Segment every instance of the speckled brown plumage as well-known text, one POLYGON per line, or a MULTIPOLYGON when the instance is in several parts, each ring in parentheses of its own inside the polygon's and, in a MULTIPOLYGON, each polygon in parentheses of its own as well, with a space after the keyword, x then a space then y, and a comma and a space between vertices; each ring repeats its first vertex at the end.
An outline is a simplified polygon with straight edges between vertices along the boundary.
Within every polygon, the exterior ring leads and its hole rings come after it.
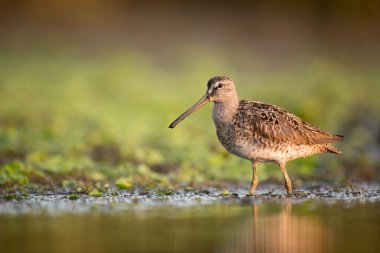
POLYGON ((287 174, 285 167, 286 162, 298 158, 320 153, 328 152, 337 154, 341 153, 330 143, 342 140, 344 136, 327 133, 317 128, 312 126, 298 117, 277 106, 254 101, 240 100, 238 98, 233 81, 227 77, 217 76, 209 80, 207 84, 207 90, 205 96, 192 107, 176 119, 170 126, 171 129, 178 123, 190 114, 208 102, 214 102, 213 114, 213 118, 216 128, 217 135, 222 145, 230 152, 238 156, 252 161, 253 172, 253 176, 250 193, 253 194, 258 181, 256 174, 256 162, 274 162, 279 165, 284 175, 285 183, 288 193, 292 192, 291 182, 287 174))
MULTIPOLYGON (((283 109, 276 106, 254 101, 241 100, 237 109, 231 121, 221 126, 217 125, 217 133, 222 145, 226 147, 230 152, 234 153, 235 149, 239 149, 239 142, 242 140, 250 140, 255 149, 269 149, 280 152, 283 151, 283 160, 288 161, 297 158, 297 154, 291 154, 289 147, 294 147, 302 145, 306 145, 313 148, 313 152, 317 153, 322 152, 341 153, 329 143, 341 140, 343 136, 330 134, 310 125, 295 115, 290 113, 283 109)), ((268 157, 245 157, 243 158, 265 161, 273 161, 268 157)), ((305 156, 301 152, 299 156, 305 156)))

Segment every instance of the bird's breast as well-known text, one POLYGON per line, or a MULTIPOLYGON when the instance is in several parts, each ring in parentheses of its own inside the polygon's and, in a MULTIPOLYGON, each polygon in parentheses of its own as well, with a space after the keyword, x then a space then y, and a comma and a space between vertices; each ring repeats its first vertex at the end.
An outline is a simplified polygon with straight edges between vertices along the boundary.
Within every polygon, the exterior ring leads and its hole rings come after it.
POLYGON ((245 138, 241 135, 241 129, 236 128, 232 123, 216 123, 216 131, 218 138, 220 142, 226 149, 228 151, 233 154, 246 159, 251 159, 252 151, 254 147, 254 140, 249 139, 245 138))

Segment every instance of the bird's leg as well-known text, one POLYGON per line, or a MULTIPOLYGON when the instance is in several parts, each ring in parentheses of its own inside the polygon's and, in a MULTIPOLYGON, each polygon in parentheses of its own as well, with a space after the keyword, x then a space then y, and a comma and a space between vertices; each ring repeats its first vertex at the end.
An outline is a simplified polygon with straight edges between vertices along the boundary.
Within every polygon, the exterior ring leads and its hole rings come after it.
POLYGON ((258 183, 258 178, 256 174, 256 162, 254 161, 252 161, 252 165, 253 175, 251 185, 250 191, 250 195, 253 195, 256 187, 258 183))
POLYGON ((278 162, 279 165, 282 171, 285 181, 285 186, 287 190, 288 195, 289 194, 292 194, 292 184, 290 179, 287 173, 286 168, 285 162, 278 162))

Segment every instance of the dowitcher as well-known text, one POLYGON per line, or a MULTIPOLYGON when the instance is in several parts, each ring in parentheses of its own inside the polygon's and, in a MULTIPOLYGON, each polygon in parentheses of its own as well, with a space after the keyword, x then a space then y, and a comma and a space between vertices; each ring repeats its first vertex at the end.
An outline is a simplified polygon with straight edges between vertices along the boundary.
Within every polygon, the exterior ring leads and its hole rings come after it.
POLYGON ((252 165, 253 175, 250 190, 252 196, 258 183, 258 178, 256 174, 256 162, 273 162, 278 164, 281 169, 285 180, 285 184, 288 194, 292 194, 292 183, 286 171, 286 162, 299 158, 326 152, 337 154, 342 153, 330 143, 343 140, 343 136, 327 133, 311 125, 295 115, 277 106, 255 101, 239 100, 234 83, 230 78, 223 76, 217 76, 210 79, 207 83, 207 90, 205 95, 196 103, 171 123, 169 127, 173 128, 181 121, 201 107, 209 102, 214 102, 212 115, 219 141, 227 151, 237 156, 251 161, 252 165))

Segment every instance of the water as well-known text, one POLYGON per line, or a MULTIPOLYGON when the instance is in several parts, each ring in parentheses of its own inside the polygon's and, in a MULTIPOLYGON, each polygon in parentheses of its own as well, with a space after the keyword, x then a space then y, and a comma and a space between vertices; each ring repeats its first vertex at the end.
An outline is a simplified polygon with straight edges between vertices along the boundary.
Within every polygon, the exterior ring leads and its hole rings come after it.
POLYGON ((41 212, 11 215, 7 214, 0 214, 0 249, 1 253, 12 252, 55 252, 59 253, 74 252, 229 252, 342 252, 380 252, 380 202, 359 199, 349 200, 306 200, 282 199, 249 203, 235 202, 222 202, 204 205, 193 205, 180 207, 173 205, 144 206, 137 204, 125 209, 110 208, 107 213, 94 206, 92 211, 80 212, 63 212, 53 215, 49 212, 41 212))

